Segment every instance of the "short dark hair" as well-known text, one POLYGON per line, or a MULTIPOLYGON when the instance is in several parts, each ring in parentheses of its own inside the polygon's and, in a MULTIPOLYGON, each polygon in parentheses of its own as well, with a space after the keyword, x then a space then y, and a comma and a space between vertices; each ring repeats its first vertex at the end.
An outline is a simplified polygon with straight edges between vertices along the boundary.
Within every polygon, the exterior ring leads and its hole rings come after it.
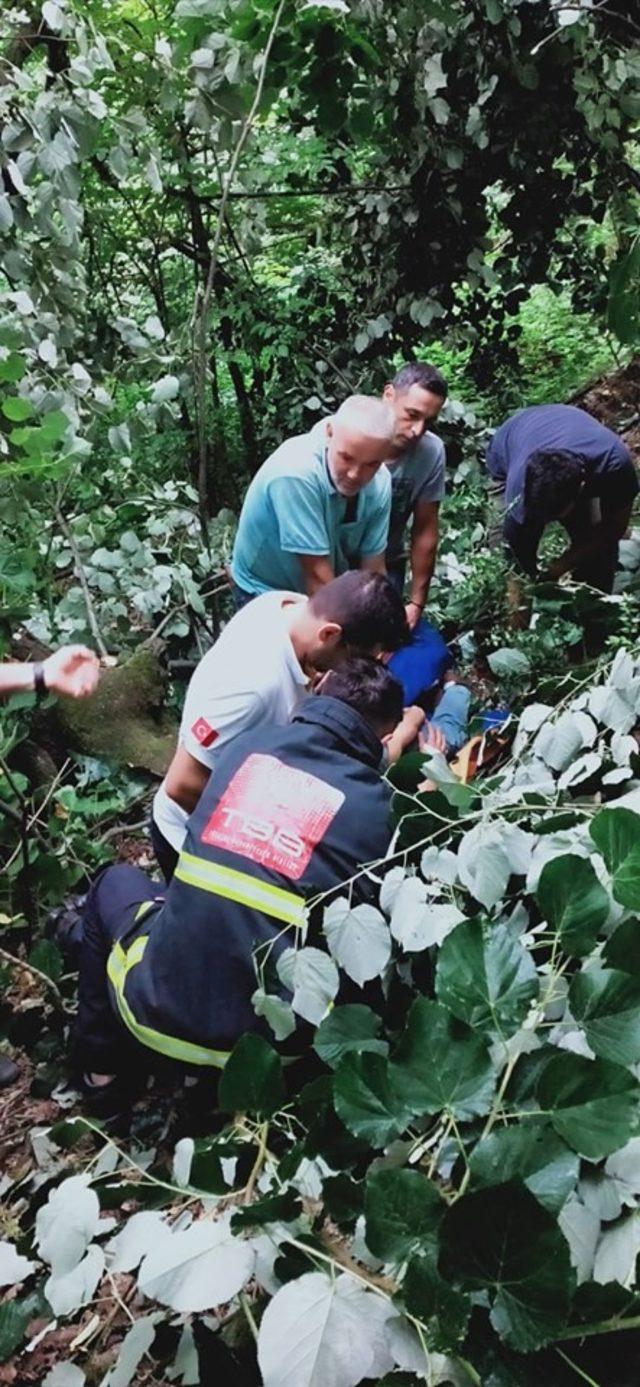
POLYGON ((397 391, 402 392, 409 389, 414 385, 439 397, 444 401, 448 394, 448 386, 446 380, 436 367, 426 362, 410 362, 401 367, 394 377, 391 383, 397 391))
POLYGON ((585 459, 578 454, 564 450, 551 451, 535 450, 526 461, 524 488, 524 503, 526 512, 551 519, 561 516, 577 501, 585 476, 585 459))
POLYGON ((402 718, 404 698, 402 686, 388 671, 383 664, 369 657, 354 657, 326 674, 322 682, 321 695, 342 700, 360 714, 378 735, 382 736, 392 731, 402 718))
POLYGON ((314 615, 341 626, 343 643, 365 653, 376 650, 391 651, 398 649, 409 640, 409 632, 404 605, 401 596, 386 575, 351 569, 318 589, 310 599, 310 608, 314 615))

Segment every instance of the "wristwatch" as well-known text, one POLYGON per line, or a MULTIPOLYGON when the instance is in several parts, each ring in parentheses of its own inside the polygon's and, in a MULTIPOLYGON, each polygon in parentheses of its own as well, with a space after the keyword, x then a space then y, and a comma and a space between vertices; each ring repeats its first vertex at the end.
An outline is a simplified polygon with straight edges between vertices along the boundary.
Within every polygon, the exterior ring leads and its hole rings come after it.
POLYGON ((41 701, 46 695, 48 691, 44 670, 44 666, 42 662, 34 662, 33 667, 33 685, 37 701, 41 701))

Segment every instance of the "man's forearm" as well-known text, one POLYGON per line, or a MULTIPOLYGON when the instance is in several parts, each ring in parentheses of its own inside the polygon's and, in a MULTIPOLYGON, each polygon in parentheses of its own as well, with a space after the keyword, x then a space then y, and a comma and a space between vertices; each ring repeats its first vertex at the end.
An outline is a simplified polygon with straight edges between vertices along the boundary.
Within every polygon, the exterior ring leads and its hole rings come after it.
POLYGON ((608 545, 619 541, 624 535, 630 520, 631 506, 622 511, 603 518, 599 523, 590 529, 584 540, 573 541, 560 557, 555 567, 567 572, 589 559, 604 545, 608 545))
POLYGON ((320 588, 332 580, 335 576, 333 566, 327 556, 320 556, 298 555, 302 571, 304 583, 304 590, 308 596, 312 596, 320 588))
POLYGON ((412 541, 410 558, 411 569, 410 601, 420 607, 425 605, 434 571, 438 544, 438 534, 412 541))

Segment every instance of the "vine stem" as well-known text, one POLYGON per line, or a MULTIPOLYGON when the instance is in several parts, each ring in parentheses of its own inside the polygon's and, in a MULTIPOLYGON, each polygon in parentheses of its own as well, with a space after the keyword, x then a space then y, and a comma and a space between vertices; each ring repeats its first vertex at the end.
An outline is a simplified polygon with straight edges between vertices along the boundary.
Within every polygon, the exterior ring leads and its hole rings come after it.
POLYGON ((243 1204, 249 1204, 253 1197, 256 1183, 263 1166, 268 1150, 268 1143, 269 1123, 265 1122, 260 1125, 258 1137, 258 1148, 254 1163, 252 1168, 245 1188, 243 1204))
MULTIPOLYGON (((479 1144, 488 1136, 497 1119, 504 1094, 519 1056, 515 1054, 509 1060, 505 1068, 500 1085, 495 1097, 486 1123, 479 1140, 479 1144)), ((471 1175, 471 1170, 468 1164, 457 1194, 457 1199, 461 1198, 466 1191, 471 1175)))
POLYGON ((600 1385, 583 1370, 579 1365, 575 1364, 571 1358, 560 1349, 556 1347, 555 1351, 562 1360, 585 1382, 591 1387, 600 1387, 600 1385))

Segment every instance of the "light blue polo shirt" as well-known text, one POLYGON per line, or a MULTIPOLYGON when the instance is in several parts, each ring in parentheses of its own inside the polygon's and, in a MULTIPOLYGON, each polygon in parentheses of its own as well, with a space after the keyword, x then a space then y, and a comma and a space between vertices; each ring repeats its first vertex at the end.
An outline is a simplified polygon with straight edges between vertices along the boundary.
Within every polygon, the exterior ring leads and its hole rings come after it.
POLYGON ((384 554, 387 542, 391 504, 391 480, 384 465, 350 502, 334 486, 325 461, 326 421, 321 421, 310 433, 287 440, 264 463, 249 486, 241 512, 231 565, 234 582, 247 593, 260 593, 274 589, 305 592, 304 576, 297 555, 327 556, 337 576, 363 559, 384 554))

